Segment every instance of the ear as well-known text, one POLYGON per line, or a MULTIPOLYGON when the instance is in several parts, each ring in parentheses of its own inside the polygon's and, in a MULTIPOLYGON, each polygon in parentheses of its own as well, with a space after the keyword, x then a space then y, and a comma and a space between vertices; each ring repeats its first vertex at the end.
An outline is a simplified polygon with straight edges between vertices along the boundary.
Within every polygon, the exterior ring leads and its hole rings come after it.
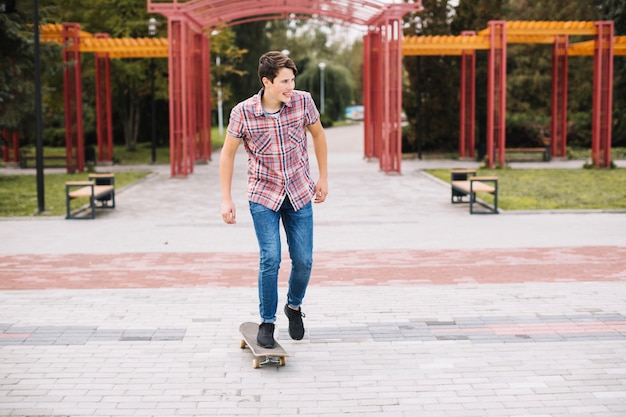
POLYGON ((262 83, 264 87, 266 87, 272 83, 267 77, 263 77, 262 79, 262 83))

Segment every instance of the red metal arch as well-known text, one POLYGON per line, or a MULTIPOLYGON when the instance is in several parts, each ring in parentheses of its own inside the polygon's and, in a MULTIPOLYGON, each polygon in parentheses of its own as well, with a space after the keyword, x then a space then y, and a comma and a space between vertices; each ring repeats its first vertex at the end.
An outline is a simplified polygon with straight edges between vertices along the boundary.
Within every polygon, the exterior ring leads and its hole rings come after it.
POLYGON ((170 3, 148 1, 148 11, 162 14, 166 16, 184 16, 197 27, 210 28, 225 25, 239 24, 237 20, 253 16, 264 16, 266 20, 281 18, 297 18, 297 15, 306 15, 343 21, 362 26, 376 25, 375 21, 390 10, 395 9, 399 6, 408 11, 421 9, 421 0, 411 4, 392 4, 379 0, 292 0, 287 3, 283 0, 267 0, 263 2, 256 0, 244 0, 240 1, 224 0, 195 0, 184 2, 174 0, 170 3))
POLYGON ((365 157, 379 157, 382 172, 401 173, 401 97, 402 19, 405 14, 422 9, 421 0, 417 0, 413 3, 396 3, 390 4, 380 0, 290 0, 288 5, 284 0, 268 0, 262 3, 257 0, 200 0, 163 2, 148 0, 147 7, 149 12, 161 14, 168 18, 169 40, 169 63, 171 176, 186 176, 193 171, 196 138, 204 132, 210 132, 210 117, 205 117, 210 105, 210 96, 208 92, 208 83, 199 82, 198 74, 208 74, 210 70, 210 60, 199 60, 197 53, 210 54, 208 40, 199 48, 197 36, 201 34, 206 35, 216 28, 236 25, 246 22, 278 19, 319 20, 333 23, 344 22, 349 24, 367 27, 368 33, 365 38, 364 47, 365 157), (198 105, 198 90, 202 92, 204 107, 198 105))

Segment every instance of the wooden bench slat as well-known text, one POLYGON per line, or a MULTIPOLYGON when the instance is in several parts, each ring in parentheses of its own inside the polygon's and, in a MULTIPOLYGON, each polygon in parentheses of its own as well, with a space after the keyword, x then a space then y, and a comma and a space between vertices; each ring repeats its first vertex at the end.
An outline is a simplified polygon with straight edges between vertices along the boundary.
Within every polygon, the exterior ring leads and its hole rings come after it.
MULTIPOLYGON (((481 192, 494 193, 496 188, 493 187, 478 181, 473 181, 472 190, 475 192, 481 192)), ((470 181, 469 180, 465 181, 452 181, 452 186, 468 193, 470 192, 470 181)))
MULTIPOLYGON (((77 198, 92 197, 92 186, 86 186, 70 192, 68 194, 70 198, 77 198)), ((94 198, 96 198, 113 191, 114 187, 105 185, 101 186, 95 185, 97 186, 93 186, 93 194, 94 198)))
POLYGON ((546 148, 540 147, 536 148, 505 148, 505 152, 509 153, 518 152, 540 152, 542 153, 547 151, 546 148))
POLYGON ((115 197, 114 174, 104 174, 100 175, 96 174, 94 177, 90 176, 91 181, 68 181, 65 183, 66 197, 66 211, 67 209, 66 219, 79 219, 86 218, 95 219, 96 202, 101 202, 100 208, 104 208, 115 209, 115 197), (89 204, 87 208, 91 210, 91 216, 87 217, 79 217, 72 214, 70 201, 79 198, 84 198, 89 199, 89 204))

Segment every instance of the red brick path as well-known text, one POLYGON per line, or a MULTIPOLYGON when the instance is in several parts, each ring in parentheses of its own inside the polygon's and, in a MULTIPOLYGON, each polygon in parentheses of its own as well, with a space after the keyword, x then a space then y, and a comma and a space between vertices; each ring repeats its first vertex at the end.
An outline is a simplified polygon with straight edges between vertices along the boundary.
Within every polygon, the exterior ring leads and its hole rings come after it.
MULTIPOLYGON (((445 285, 469 283, 499 283, 585 281, 626 281, 626 247, 560 247, 552 248, 472 250, 432 250, 346 251, 316 252, 311 285, 415 285, 426 284, 445 285)), ((53 289, 136 288, 201 287, 220 286, 225 287, 256 286, 257 253, 131 253, 101 255, 93 254, 0 256, 0 290, 53 289)), ((281 272, 281 282, 286 282, 290 262, 284 260, 281 272)))

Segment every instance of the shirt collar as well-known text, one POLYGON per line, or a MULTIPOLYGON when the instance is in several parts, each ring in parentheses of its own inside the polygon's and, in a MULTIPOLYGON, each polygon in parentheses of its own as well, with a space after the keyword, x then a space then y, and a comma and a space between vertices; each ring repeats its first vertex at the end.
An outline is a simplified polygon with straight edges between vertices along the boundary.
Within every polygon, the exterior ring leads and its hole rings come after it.
MULTIPOLYGON (((255 115, 257 116, 261 116, 265 114, 264 110, 262 106, 262 97, 264 93, 264 88, 261 88, 258 93, 254 96, 255 98, 255 104, 254 102, 255 110, 255 115)), ((290 107, 292 103, 291 104, 291 100, 289 103, 282 103, 281 108, 282 110, 282 107, 290 107)))

